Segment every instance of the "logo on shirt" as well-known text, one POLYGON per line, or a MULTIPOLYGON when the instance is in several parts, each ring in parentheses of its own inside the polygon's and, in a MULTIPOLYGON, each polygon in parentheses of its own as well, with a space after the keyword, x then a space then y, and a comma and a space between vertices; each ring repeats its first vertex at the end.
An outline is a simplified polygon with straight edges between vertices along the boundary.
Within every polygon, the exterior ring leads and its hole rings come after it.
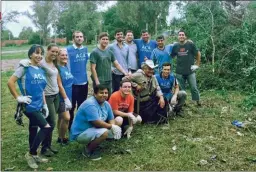
POLYGON ((87 54, 83 52, 76 54, 76 58, 75 58, 74 62, 85 61, 87 56, 87 54))
POLYGON ((184 48, 180 48, 179 53, 178 51, 178 56, 187 56, 189 51, 184 48))
POLYGON ((33 81, 32 79, 31 84, 39 84, 45 82, 45 77, 41 74, 34 74, 33 77, 33 81))
POLYGON ((67 80, 73 78, 72 74, 71 73, 66 71, 65 74, 65 79, 67 80))
POLYGON ((142 45, 141 50, 142 51, 147 52, 151 52, 151 47, 148 45, 142 45))

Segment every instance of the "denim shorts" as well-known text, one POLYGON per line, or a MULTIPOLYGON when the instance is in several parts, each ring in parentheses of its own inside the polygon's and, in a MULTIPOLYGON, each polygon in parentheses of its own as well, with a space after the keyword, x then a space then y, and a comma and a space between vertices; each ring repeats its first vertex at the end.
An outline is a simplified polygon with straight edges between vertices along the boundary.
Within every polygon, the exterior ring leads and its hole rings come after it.
POLYGON ((92 127, 94 128, 89 128, 80 134, 78 136, 76 139, 77 142, 83 144, 87 144, 96 139, 97 138, 98 138, 104 133, 107 131, 108 131, 108 138, 113 138, 113 134, 112 131, 105 128, 98 128, 92 127))
POLYGON ((60 101, 59 104, 58 114, 60 115, 62 113, 67 111, 69 110, 66 110, 65 106, 65 102, 60 101))

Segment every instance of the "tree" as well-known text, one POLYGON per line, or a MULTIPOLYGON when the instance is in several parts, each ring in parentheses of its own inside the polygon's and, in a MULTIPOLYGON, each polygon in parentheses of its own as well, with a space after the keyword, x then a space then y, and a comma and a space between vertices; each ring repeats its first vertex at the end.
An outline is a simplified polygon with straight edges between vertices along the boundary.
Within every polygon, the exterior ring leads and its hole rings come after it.
POLYGON ((120 20, 128 24, 129 27, 133 27, 137 30, 147 29, 146 28, 146 26, 148 26, 148 30, 153 36, 153 34, 157 34, 155 30, 161 30, 167 27, 166 18, 169 12, 169 5, 172 3, 169 1, 118 1, 117 6, 117 16, 120 17, 120 20), (156 28, 156 23, 157 25, 157 29, 156 28))
POLYGON ((33 27, 23 27, 22 30, 19 35, 19 39, 25 40, 29 39, 29 36, 34 32, 32 28, 33 27))
POLYGON ((1 40, 7 40, 11 39, 12 40, 14 38, 12 32, 10 30, 6 29, 4 30, 2 30, 1 33, 1 40), (10 35, 9 36, 9 34, 10 34, 10 35))
POLYGON ((33 1, 33 5, 31 7, 34 13, 32 14, 31 14, 27 11, 28 12, 24 13, 26 15, 31 19, 33 23, 42 33, 42 37, 44 41, 44 44, 46 44, 47 37, 49 34, 50 30, 50 26, 53 21, 53 17, 55 17, 54 12, 55 7, 55 3, 52 1, 33 1))
POLYGON ((2 29, 1 27, 2 30, 5 29, 6 24, 10 22, 13 22, 18 23, 18 20, 17 19, 20 15, 21 14, 17 11, 14 10, 12 11, 2 13, 2 18, 3 16, 1 24, 2 29))
POLYGON ((69 40, 72 40, 72 34, 75 30, 79 30, 83 32, 89 42, 94 39, 95 34, 96 34, 100 27, 100 16, 99 12, 95 11, 97 10, 97 3, 99 2, 91 1, 68 1, 66 2, 62 2, 63 4, 60 8, 61 11, 57 25, 57 30, 58 34, 63 35, 65 36, 67 40, 66 43, 68 44, 69 40))

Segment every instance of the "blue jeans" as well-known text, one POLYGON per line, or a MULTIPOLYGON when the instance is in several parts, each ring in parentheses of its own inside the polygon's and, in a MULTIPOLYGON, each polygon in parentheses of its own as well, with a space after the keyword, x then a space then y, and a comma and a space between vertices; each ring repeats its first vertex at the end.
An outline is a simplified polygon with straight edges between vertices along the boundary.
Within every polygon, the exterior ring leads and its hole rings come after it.
POLYGON ((188 81, 188 85, 189 84, 192 97, 192 100, 197 101, 199 101, 200 97, 199 91, 197 87, 196 78, 196 77, 195 73, 193 73, 189 75, 184 75, 176 74, 176 77, 178 81, 180 88, 180 89, 185 91, 186 87, 185 82, 188 81))

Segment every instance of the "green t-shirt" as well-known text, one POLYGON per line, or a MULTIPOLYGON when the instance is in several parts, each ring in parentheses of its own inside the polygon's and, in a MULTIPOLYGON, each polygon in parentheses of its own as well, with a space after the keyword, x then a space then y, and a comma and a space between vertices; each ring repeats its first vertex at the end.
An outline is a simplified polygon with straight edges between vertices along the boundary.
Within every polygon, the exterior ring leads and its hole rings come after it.
MULTIPOLYGON (((95 64, 96 64, 96 70, 99 81, 101 83, 107 82, 112 80, 111 64, 116 60, 114 56, 112 51, 108 48, 104 50, 102 50, 97 47, 98 48, 93 49, 90 55, 90 63, 95 64)), ((93 80, 93 77, 92 78, 93 80)))
POLYGON ((178 44, 180 43, 175 43, 172 50, 172 57, 173 57, 177 56, 177 60, 176 71, 177 74, 186 75, 192 74, 191 65, 194 65, 195 57, 198 51, 194 43, 187 41, 184 45, 178 44))

